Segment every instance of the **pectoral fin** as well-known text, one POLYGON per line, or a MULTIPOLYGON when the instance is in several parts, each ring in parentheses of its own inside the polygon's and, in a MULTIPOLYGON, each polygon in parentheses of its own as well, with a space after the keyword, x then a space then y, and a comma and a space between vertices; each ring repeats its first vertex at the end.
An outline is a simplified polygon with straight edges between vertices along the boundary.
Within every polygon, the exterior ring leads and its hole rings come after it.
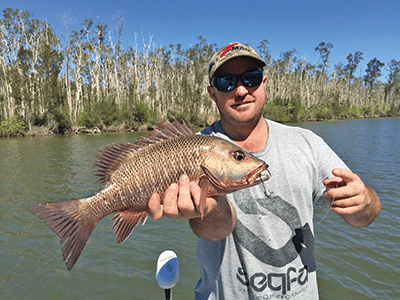
POLYGON ((201 216, 201 220, 203 220, 204 216, 204 211, 206 203, 207 189, 209 185, 208 177, 204 176, 202 177, 201 177, 199 181, 199 185, 201 188, 201 192, 199 204, 199 209, 201 216))

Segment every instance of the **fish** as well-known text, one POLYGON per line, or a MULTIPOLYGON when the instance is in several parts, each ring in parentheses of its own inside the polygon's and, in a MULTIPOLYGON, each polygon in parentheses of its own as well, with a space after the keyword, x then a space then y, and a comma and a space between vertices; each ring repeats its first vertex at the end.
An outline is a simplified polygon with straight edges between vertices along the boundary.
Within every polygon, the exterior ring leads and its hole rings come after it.
POLYGON ((201 189, 200 204, 196 208, 200 213, 203 220, 205 200, 206 196, 215 196, 230 193, 240 189, 256 185, 268 179, 269 173, 267 164, 229 141, 213 136, 194 134, 192 129, 183 122, 175 120, 171 122, 167 120, 151 132, 147 137, 143 137, 134 143, 108 145, 101 149, 95 160, 95 173, 101 184, 101 189, 87 198, 65 200, 54 202, 44 203, 31 207, 30 211, 44 221, 60 237, 60 244, 65 243, 62 248, 62 254, 68 270, 72 269, 82 252, 89 237, 100 220, 109 214, 116 213, 112 218, 112 227, 117 243, 122 243, 129 237, 135 227, 140 223, 144 224, 149 214, 148 203, 153 193, 159 193, 162 199, 167 188, 173 183, 178 183, 181 175, 185 174, 193 181, 197 181, 201 189))

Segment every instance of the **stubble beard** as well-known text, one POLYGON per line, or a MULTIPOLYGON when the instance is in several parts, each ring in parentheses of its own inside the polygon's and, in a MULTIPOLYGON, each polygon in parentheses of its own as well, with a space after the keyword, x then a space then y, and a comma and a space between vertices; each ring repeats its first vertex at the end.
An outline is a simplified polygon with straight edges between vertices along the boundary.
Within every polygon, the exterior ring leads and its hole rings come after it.
POLYGON ((221 113, 221 119, 223 123, 227 126, 234 126, 239 124, 240 126, 247 127, 248 125, 253 126, 254 126, 259 122, 262 117, 263 119, 263 107, 262 107, 257 111, 252 112, 254 113, 247 113, 247 109, 235 109, 231 108, 231 111, 228 111, 224 113, 226 114, 221 113))

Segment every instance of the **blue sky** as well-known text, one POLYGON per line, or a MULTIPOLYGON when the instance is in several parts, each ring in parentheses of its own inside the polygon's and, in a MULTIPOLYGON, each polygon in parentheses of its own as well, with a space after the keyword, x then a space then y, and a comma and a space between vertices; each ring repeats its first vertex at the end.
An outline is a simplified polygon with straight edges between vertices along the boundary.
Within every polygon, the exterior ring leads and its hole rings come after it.
POLYGON ((121 14, 124 20, 122 39, 125 45, 132 44, 136 33, 141 44, 143 31, 144 39, 149 42, 151 36, 156 47, 167 47, 171 44, 181 44, 185 50, 195 44, 199 35, 203 36, 208 43, 216 43, 219 48, 233 41, 250 44, 255 49, 264 38, 270 42, 269 49, 273 58, 277 59, 282 52, 296 49, 298 58, 302 58, 312 64, 317 64, 319 55, 314 50, 320 42, 333 43, 330 58, 330 65, 333 66, 339 62, 346 63, 347 54, 362 51, 364 60, 360 64, 357 75, 366 69, 369 61, 376 57, 385 64, 382 70, 384 75, 380 79, 386 82, 387 66, 391 59, 400 60, 400 0, 336 0, 328 1, 320 0, 298 1, 294 0, 280 1, 276 0, 252 1, 231 1, 205 0, 193 2, 185 1, 152 0, 142 1, 128 0, 98 1, 90 0, 17 0, 9 1, 1 0, 0 9, 9 7, 32 12, 34 18, 49 22, 60 37, 64 32, 61 17, 66 11, 74 21, 70 29, 79 29, 81 21, 90 17, 97 25, 98 20, 112 28, 116 26, 116 15, 121 14))

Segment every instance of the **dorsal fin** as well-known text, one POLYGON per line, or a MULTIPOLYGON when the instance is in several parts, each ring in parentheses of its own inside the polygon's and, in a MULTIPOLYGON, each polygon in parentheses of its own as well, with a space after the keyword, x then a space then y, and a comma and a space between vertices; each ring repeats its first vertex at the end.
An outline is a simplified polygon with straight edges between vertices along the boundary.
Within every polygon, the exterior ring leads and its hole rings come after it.
POLYGON ((159 141, 163 141, 171 138, 186 135, 192 135, 193 133, 192 129, 187 126, 185 122, 179 123, 175 118, 172 123, 167 120, 162 123, 160 123, 158 127, 151 132, 146 138, 142 137, 139 141, 133 144, 139 146, 139 148, 155 143, 159 141))
POLYGON ((192 135, 193 133, 192 129, 187 126, 184 122, 180 123, 175 118, 172 123, 167 120, 151 132, 146 138, 144 137, 132 144, 117 144, 102 148, 97 156, 94 165, 98 171, 94 173, 103 185, 109 181, 112 174, 119 166, 122 161, 131 153, 146 146, 180 136, 188 135, 192 135))
POLYGON ((102 148, 96 158, 94 165, 97 171, 93 174, 98 177, 101 184, 104 185, 110 180, 111 174, 115 171, 126 156, 135 148, 133 146, 136 144, 117 144, 102 148))

